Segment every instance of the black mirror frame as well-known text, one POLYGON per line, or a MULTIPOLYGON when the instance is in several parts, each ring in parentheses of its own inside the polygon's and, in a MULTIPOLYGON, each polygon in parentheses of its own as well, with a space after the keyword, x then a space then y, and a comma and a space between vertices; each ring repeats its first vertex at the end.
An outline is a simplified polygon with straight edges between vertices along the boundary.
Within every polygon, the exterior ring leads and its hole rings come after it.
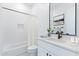
MULTIPOLYGON (((67 36, 77 36, 77 3, 75 3, 75 35, 68 34, 70 35, 67 36)), ((51 24, 50 20, 51 22, 50 18, 50 14, 51 8, 51 3, 49 3, 49 29, 51 26, 50 22, 51 24)), ((51 34, 56 34, 54 33, 53 33, 51 34)), ((64 34, 62 35, 67 35, 65 34, 64 34)))

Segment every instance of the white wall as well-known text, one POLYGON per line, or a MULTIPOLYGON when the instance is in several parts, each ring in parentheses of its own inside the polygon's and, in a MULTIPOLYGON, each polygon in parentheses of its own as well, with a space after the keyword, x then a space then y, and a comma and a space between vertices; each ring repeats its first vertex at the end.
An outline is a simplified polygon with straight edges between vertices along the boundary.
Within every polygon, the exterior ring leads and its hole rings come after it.
POLYGON ((32 45, 36 45, 37 41, 37 34, 38 36, 37 31, 37 21, 36 17, 31 17, 31 20, 28 20, 28 46, 30 47, 32 45))
MULTIPOLYGON (((2 45, 3 41, 2 43, 3 35, 3 31, 2 20, 2 15, 0 15, 0 55, 1 55, 3 47, 3 43, 2 45)), ((2 14, 2 11, 0 7, 0 14, 2 14)), ((0 6, 1 8, 1 4, 0 6)))
POLYGON ((77 36, 79 36, 79 3, 77 3, 77 36))
POLYGON ((53 17, 59 15, 64 14, 65 21, 64 24, 64 31, 65 33, 69 33, 74 35, 75 33, 75 4, 73 3, 52 3, 51 6, 52 4, 51 9, 51 23, 53 28, 53 17))
POLYGON ((47 29, 49 25, 49 4, 47 3, 37 3, 39 4, 35 4, 33 7, 32 11, 35 16, 36 14, 37 23, 38 27, 37 25, 38 31, 38 37, 44 35, 42 36, 46 36, 48 33, 47 34, 47 29))

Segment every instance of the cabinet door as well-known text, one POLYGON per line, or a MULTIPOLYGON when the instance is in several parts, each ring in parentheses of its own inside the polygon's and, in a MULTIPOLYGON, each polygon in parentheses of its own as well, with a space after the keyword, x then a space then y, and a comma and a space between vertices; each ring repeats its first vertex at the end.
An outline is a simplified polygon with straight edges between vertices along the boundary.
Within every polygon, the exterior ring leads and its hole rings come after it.
POLYGON ((46 56, 47 55, 47 51, 43 48, 40 46, 38 48, 38 56, 46 56))
POLYGON ((44 42, 40 40, 38 40, 38 56, 55 56, 55 54, 51 53, 47 43, 44 42), (47 49, 47 47, 48 47, 48 48, 47 49))

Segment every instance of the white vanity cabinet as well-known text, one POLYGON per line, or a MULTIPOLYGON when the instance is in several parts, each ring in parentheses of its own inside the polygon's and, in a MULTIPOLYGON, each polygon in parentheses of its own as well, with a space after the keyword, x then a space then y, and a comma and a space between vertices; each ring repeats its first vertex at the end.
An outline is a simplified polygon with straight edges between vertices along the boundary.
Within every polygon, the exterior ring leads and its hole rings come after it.
POLYGON ((39 38, 38 43, 38 56, 78 56, 78 54, 74 52, 67 49, 63 48, 60 46, 53 44, 49 43, 51 42, 47 42, 43 40, 41 40, 39 38))

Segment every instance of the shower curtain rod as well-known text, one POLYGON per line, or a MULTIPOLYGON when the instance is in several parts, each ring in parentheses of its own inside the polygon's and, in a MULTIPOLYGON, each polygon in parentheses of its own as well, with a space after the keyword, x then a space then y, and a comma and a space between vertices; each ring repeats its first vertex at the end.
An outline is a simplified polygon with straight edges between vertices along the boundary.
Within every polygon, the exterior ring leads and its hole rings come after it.
POLYGON ((27 15, 33 16, 35 16, 24 12, 22 12, 15 10, 4 7, 2 7, 2 8, 7 10, 16 12, 27 15))

